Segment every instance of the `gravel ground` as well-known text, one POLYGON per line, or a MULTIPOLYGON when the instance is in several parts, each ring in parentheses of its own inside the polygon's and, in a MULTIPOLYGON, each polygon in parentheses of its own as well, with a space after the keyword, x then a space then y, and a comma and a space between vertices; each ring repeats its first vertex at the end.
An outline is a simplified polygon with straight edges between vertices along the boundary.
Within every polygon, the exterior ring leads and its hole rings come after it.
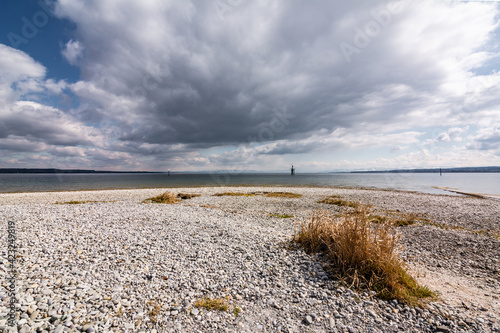
MULTIPOLYGON (((173 205, 142 203, 143 199, 160 194, 166 189, 0 194, 1 233, 2 243, 7 244, 7 220, 16 221, 19 248, 17 262, 18 326, 12 331, 28 332, 390 332, 500 332, 500 261, 500 200, 382 190, 324 188, 243 187, 217 188, 170 189, 175 193, 196 193, 202 195, 173 205), (426 308, 410 307, 395 301, 381 301, 368 292, 358 293, 342 287, 323 270, 321 257, 308 255, 301 250, 285 249, 296 227, 318 208, 339 212, 345 208, 316 203, 328 194, 373 205, 373 211, 395 210, 425 214, 427 219, 401 229, 403 250, 401 254, 418 280, 441 293, 440 299, 429 304, 426 308), (285 191, 303 194, 302 198, 271 198, 260 195, 248 197, 216 197, 211 194, 228 191, 250 193, 285 191), (224 312, 195 307, 194 303, 204 297, 225 298, 229 310, 224 312), (79 204, 53 204, 72 200, 95 201, 79 204), (289 214, 294 218, 270 217, 269 214, 289 214)), ((5 277, 0 294, 0 330, 7 330, 8 300, 5 277)), ((1 276, 8 276, 7 246, 2 244, 1 276)))

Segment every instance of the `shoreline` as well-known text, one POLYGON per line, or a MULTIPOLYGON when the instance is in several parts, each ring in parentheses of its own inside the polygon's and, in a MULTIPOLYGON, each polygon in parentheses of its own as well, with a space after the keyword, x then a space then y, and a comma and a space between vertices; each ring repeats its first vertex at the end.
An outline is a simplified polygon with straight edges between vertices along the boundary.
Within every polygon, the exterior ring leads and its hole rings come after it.
POLYGON ((187 189, 210 188, 287 188, 312 189, 353 190, 376 191, 383 191, 420 194, 429 195, 455 197, 478 196, 487 196, 491 198, 496 198, 497 194, 476 194, 472 193, 455 191, 447 188, 433 187, 444 191, 444 193, 433 193, 414 190, 409 190, 390 188, 364 187, 362 186, 344 186, 322 185, 298 185, 276 184, 265 184, 261 185, 245 184, 238 184, 236 185, 206 185, 158 187, 144 187, 138 188, 134 187, 126 188, 119 188, 113 187, 102 189, 94 189, 62 190, 54 190, 50 191, 46 190, 38 191, 26 191, 0 192, 0 195, 19 194, 30 194, 35 193, 39 194, 48 193, 65 193, 88 192, 113 191, 118 191, 122 190, 126 191, 137 190, 162 190, 166 191, 170 190, 187 189))
MULTIPOLYGON (((157 323, 186 330, 220 331, 226 328, 240 332, 254 331, 260 326, 274 332, 279 326, 293 332, 318 331, 351 328, 361 332, 376 330, 392 332, 402 327, 411 331, 433 330, 440 326, 459 331, 481 330, 488 332, 499 327, 500 308, 499 301, 500 240, 482 231, 500 230, 500 201, 453 195, 429 194, 396 190, 298 186, 252 186, 195 187, 46 192, 0 193, 0 212, 6 219, 15 218, 19 229, 21 310, 30 318, 29 307, 33 305, 38 309, 30 324, 51 326, 68 325, 83 329, 83 319, 90 321, 96 331, 137 330, 152 323, 147 307, 148 301, 156 301, 161 309, 157 323), (325 278, 319 259, 300 250, 287 251, 279 245, 290 240, 297 224, 308 219, 316 208, 339 213, 345 208, 317 203, 322 197, 339 194, 343 199, 371 204, 375 210, 396 210, 426 214, 427 222, 400 228, 402 236, 402 256, 418 281, 442 291, 441 299, 431 303, 427 309, 416 309, 371 298, 340 288, 335 280, 325 278), (200 311, 193 316, 194 301, 204 295, 231 297, 230 305, 242 308, 239 316, 211 311, 200 311), (173 205, 140 203, 165 191, 195 193, 202 195, 173 205), (284 190, 304 195, 296 199, 263 197, 213 197, 217 192, 276 192, 284 190), (116 310, 92 316, 76 308, 86 298, 92 307, 105 306, 116 310), (96 201, 74 205, 53 203, 72 201, 96 201), (270 217, 274 214, 292 214, 293 218, 270 217), (116 317, 117 305, 123 306, 124 314, 116 317), (43 301, 54 298, 54 307, 43 301)), ((0 327, 7 298, 0 293, 0 327)), ((5 228, 2 224, 2 241, 6 242, 5 228)), ((156 330, 162 333, 161 324, 156 330)))

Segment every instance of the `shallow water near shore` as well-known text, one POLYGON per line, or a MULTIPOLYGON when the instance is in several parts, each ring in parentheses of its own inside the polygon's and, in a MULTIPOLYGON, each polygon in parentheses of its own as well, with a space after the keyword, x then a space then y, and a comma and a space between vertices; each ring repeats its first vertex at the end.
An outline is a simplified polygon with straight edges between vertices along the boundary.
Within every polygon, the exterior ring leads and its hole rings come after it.
POLYGON ((218 173, 198 174, 176 173, 145 173, 63 174, 0 174, 0 193, 19 192, 34 192, 80 190, 125 189, 164 187, 224 186, 251 185, 316 186, 355 187, 391 189, 439 194, 455 194, 437 187, 444 187, 463 192, 496 195, 500 195, 500 173, 446 173, 441 176, 435 173, 361 173, 296 174, 294 177, 288 174, 268 173, 218 173))

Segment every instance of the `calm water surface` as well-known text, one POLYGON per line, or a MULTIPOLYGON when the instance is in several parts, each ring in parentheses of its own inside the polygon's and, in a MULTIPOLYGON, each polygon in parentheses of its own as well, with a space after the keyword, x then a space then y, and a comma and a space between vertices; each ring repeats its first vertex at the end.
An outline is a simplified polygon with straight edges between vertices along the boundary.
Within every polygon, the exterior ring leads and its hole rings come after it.
POLYGON ((500 195, 500 173, 446 173, 442 175, 431 173, 408 173, 358 174, 340 173, 318 174, 297 174, 293 176, 286 174, 272 174, 250 173, 230 174, 224 173, 202 174, 191 174, 171 173, 170 177, 166 173, 150 174, 127 174, 0 174, 0 192, 28 192, 51 191, 142 188, 241 185, 313 185, 328 186, 385 188, 441 194, 450 194, 452 193, 434 187, 446 187, 453 188, 466 192, 500 195))

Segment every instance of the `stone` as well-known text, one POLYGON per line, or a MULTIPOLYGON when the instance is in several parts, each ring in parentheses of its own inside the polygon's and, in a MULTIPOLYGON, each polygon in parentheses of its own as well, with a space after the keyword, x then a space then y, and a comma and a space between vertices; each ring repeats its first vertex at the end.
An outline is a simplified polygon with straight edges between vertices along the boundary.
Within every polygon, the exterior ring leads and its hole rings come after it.
POLYGON ((52 332, 55 333, 59 333, 63 332, 64 328, 63 325, 58 325, 54 331, 52 332))

